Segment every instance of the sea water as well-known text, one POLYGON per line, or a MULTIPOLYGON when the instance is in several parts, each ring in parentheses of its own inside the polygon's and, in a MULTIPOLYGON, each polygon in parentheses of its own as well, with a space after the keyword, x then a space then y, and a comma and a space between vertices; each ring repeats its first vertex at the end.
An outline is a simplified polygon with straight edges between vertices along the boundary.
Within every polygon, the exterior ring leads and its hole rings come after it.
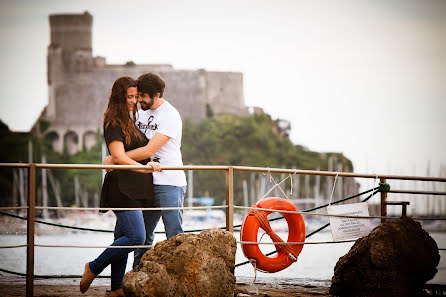
MULTIPOLYGON (((272 274, 257 272, 257 277, 300 278, 327 280, 332 278, 337 261, 350 250, 353 243, 342 243, 340 244, 324 244, 306 245, 299 256, 298 261, 286 269, 272 274)), ((104 248, 61 248, 35 247, 35 275, 82 275, 85 262, 91 261, 101 253, 104 248)), ((60 234, 36 236, 35 243, 49 245, 66 245, 101 246, 110 244, 113 240, 113 234, 101 233, 97 234, 89 233, 69 233, 67 234, 60 234)), ((23 273, 26 273, 26 248, 0 249, 0 268, 23 273)), ((441 260, 437 268, 438 272, 434 279, 429 283, 446 284, 446 251, 440 251, 441 260)), ((26 235, 0 235, 0 246, 26 244, 26 235)), ((235 276, 254 277, 255 273, 252 265, 248 263, 235 269, 235 276)), ((446 248, 446 233, 431 233, 430 235, 435 239, 439 248, 446 248)), ((314 235, 308 242, 331 241, 331 233, 324 232, 314 235)), ((244 257, 239 244, 236 255, 236 264, 248 260, 244 257)), ((126 270, 131 270, 131 265, 133 261, 133 253, 130 252, 126 270)), ((261 248, 265 252, 275 250, 271 244, 261 248)), ((156 242, 165 239, 164 235, 156 234, 156 242)), ((107 267, 101 275, 110 275, 110 267, 107 267)), ((239 234, 235 233, 236 238, 239 238, 239 234)))

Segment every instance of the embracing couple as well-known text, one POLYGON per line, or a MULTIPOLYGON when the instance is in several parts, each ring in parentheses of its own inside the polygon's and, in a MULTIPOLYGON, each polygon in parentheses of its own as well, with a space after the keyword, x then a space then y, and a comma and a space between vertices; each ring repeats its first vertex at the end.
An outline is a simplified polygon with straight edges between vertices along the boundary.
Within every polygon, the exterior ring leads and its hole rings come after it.
POLYGON ((140 76, 136 81, 129 77, 120 77, 114 82, 106 111, 103 117, 104 136, 110 155, 104 159, 104 164, 135 165, 147 165, 151 167, 146 170, 115 170, 107 172, 103 183, 100 206, 104 208, 120 208, 114 211, 116 218, 116 224, 114 232, 114 242, 93 261, 86 263, 80 286, 80 292, 85 293, 96 276, 104 270, 107 266, 111 264, 111 289, 110 296, 124 296, 121 283, 125 273, 128 253, 134 251, 133 269, 137 266, 142 256, 149 249, 113 248, 115 246, 152 245, 154 240, 154 229, 162 216, 167 239, 183 232, 182 225, 182 210, 165 210, 153 211, 127 210, 125 208, 182 207, 186 186, 186 177, 182 170, 162 170, 162 166, 182 166, 181 146, 182 124, 180 114, 163 96, 165 84, 161 77, 153 73, 148 73, 140 76), (139 101, 140 109, 136 109, 139 101))

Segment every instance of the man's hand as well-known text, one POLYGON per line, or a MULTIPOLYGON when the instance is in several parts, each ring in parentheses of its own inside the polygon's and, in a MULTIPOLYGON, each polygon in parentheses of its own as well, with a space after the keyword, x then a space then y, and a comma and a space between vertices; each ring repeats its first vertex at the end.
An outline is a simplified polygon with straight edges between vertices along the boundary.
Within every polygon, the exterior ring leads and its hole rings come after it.
MULTIPOLYGON (((110 154, 109 156, 105 157, 103 161, 103 164, 106 165, 115 165, 114 160, 113 162, 113 158, 110 154)), ((106 169, 106 172, 109 172, 113 170, 114 169, 106 169)))

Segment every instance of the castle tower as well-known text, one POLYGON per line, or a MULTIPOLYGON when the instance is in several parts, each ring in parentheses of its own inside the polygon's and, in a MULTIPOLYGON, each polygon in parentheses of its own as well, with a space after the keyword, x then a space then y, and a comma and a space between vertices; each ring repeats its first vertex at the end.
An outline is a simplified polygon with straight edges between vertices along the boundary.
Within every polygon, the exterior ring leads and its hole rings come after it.
MULTIPOLYGON (((66 110, 69 104, 74 98, 70 94, 81 88, 77 83, 82 74, 90 73, 94 70, 92 54, 92 29, 93 17, 87 11, 82 14, 57 14, 49 16, 50 32, 50 43, 48 47, 47 68, 49 101, 44 114, 44 119, 52 123, 50 136, 55 139, 55 147, 57 151, 61 151, 65 142, 68 141, 73 152, 83 148, 82 136, 84 129, 80 128, 83 122, 78 123, 72 119, 66 117, 71 114, 66 110)), ((70 105, 75 111, 77 106, 70 105)))
POLYGON ((91 71, 92 67, 92 25, 93 17, 87 12, 80 14, 73 14, 51 15, 49 17, 51 38, 48 48, 48 82, 50 86, 54 80, 62 79, 64 74, 76 72, 80 72, 91 71))

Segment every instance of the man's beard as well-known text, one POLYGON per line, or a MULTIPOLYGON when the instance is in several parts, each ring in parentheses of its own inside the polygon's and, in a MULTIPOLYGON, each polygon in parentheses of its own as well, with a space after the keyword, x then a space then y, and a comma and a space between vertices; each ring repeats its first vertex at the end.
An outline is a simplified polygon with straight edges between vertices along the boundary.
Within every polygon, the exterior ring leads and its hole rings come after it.
POLYGON ((150 104, 150 105, 144 102, 138 102, 137 105, 138 109, 144 110, 145 111, 150 109, 150 108, 153 104, 154 103, 150 104))

